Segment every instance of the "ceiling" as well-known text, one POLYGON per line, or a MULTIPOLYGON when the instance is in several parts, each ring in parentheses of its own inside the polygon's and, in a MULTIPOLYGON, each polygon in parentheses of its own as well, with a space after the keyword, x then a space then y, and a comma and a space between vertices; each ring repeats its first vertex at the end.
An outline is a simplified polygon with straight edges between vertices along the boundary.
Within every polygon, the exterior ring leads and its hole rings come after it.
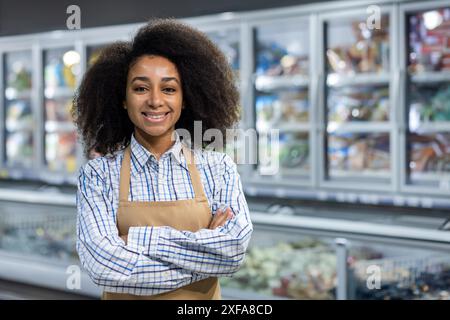
POLYGON ((38 1, 26 0, 0 0, 0 36, 34 33, 55 30, 61 30, 66 28, 66 20, 69 15, 65 11, 70 4, 77 4, 81 10, 81 27, 83 28, 143 22, 153 17, 173 17, 177 18, 198 16, 231 11, 237 12, 288 6, 320 2, 327 2, 322 0, 187 0, 183 1, 177 0, 129 0, 125 1, 89 0, 61 0, 57 1, 43 0, 38 1))

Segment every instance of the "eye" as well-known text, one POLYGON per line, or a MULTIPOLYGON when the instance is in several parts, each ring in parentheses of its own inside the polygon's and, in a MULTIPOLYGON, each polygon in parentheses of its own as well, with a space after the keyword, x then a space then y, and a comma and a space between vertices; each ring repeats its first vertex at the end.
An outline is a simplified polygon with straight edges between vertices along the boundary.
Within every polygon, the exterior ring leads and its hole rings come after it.
POLYGON ((165 92, 172 93, 176 92, 176 89, 168 87, 169 88, 164 88, 163 91, 165 92))
POLYGON ((136 87, 135 89, 134 87, 134 91, 139 92, 143 92, 147 89, 144 87, 136 87))

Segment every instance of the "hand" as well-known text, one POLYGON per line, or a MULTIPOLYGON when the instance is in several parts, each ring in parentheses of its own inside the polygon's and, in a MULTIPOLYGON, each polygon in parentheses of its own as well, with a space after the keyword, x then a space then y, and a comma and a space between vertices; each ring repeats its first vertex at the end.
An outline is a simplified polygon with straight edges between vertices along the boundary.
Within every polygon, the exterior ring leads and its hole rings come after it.
POLYGON ((125 242, 126 245, 127 243, 127 241, 128 235, 123 235, 119 237, 122 238, 125 242))
POLYGON ((215 214, 214 214, 209 226, 208 229, 214 229, 220 226, 223 226, 226 222, 234 217, 234 216, 230 208, 226 208, 226 210, 224 211, 220 209, 217 210, 215 214))

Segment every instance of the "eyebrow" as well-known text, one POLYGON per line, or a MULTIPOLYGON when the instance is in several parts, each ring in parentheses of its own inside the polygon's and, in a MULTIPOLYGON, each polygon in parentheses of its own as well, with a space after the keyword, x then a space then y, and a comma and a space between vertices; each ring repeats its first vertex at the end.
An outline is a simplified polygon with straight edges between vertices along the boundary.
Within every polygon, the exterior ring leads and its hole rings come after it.
MULTIPOLYGON (((138 80, 146 82, 151 82, 149 78, 144 76, 137 76, 132 79, 131 83, 138 80)), ((164 77, 160 80, 163 82, 175 81, 179 84, 180 84, 179 80, 177 78, 173 77, 164 77)))

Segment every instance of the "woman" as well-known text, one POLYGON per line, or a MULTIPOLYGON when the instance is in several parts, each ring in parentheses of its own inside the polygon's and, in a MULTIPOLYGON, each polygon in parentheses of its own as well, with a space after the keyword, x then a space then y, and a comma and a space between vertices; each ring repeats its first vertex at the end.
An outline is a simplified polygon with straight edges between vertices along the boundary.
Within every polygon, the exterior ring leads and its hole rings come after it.
POLYGON ((77 198, 77 250, 82 264, 94 282, 104 290, 103 299, 220 299, 219 276, 232 276, 242 264, 252 231, 248 208, 236 166, 229 156, 223 153, 190 147, 192 141, 182 141, 176 129, 184 128, 194 137, 194 121, 201 121, 203 132, 213 127, 223 133, 238 120, 238 95, 230 68, 223 54, 204 34, 184 24, 171 20, 155 20, 140 29, 131 43, 119 42, 104 49, 98 60, 86 73, 74 99, 73 116, 83 139, 86 155, 94 151, 102 156, 90 161, 80 169, 77 198))

